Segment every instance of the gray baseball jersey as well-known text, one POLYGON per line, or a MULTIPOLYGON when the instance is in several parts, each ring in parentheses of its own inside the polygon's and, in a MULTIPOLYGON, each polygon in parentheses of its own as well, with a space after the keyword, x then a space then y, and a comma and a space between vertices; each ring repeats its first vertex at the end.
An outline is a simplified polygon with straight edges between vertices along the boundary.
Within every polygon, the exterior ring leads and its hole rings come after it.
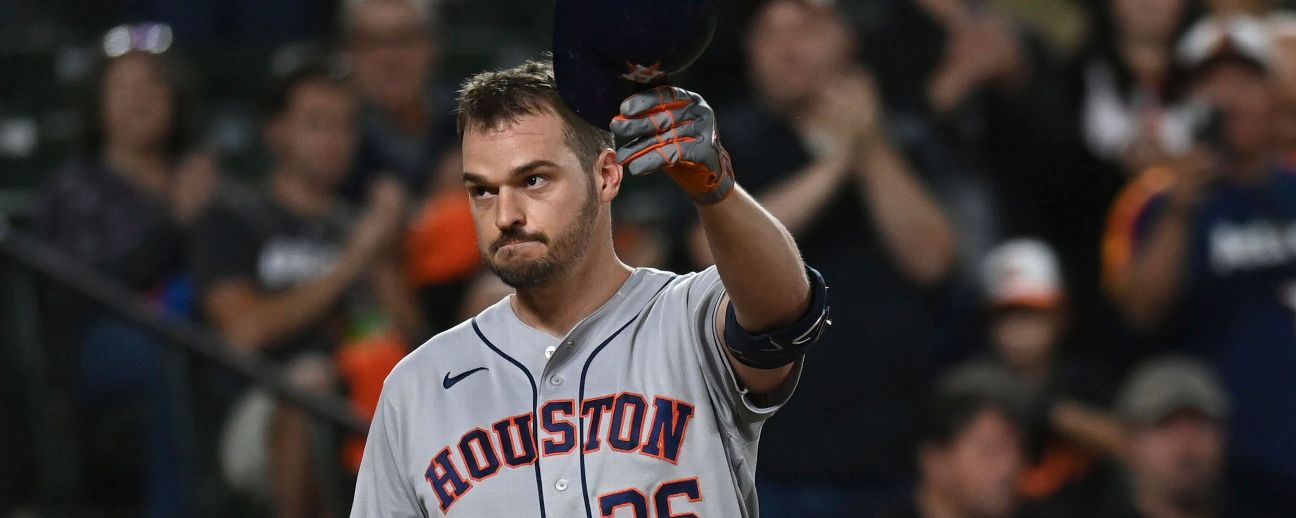
POLYGON ((757 516, 754 476, 761 424, 791 395, 800 373, 800 363, 784 385, 757 403, 739 387, 713 325, 725 291, 715 268, 694 274, 681 275, 639 268, 610 300, 560 339, 530 327, 516 317, 508 297, 470 320, 433 338, 403 360, 387 378, 360 469, 352 516, 377 518, 431 516, 472 517, 728 518, 757 516))

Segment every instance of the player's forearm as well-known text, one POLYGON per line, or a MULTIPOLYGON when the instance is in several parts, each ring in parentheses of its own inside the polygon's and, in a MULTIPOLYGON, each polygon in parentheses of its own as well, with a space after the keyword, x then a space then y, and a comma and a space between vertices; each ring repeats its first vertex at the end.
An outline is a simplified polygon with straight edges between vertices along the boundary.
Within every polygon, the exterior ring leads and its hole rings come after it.
POLYGON ((898 269, 915 283, 927 286, 935 284, 945 278, 953 267, 957 253, 957 240, 953 226, 938 202, 919 182, 897 149, 884 140, 870 144, 863 152, 856 167, 860 170, 862 179, 859 184, 868 214, 881 235, 885 247, 898 269))
POLYGON ((740 187, 727 198, 716 204, 699 206, 699 214, 719 274, 731 299, 739 324, 751 331, 765 331, 792 323, 804 313, 809 303, 810 287, 799 252, 789 232, 740 187))
POLYGON ((630 175, 639 175, 661 170, 668 174, 697 205, 710 250, 729 295, 739 323, 746 331, 763 332, 793 323, 804 313, 810 302, 810 284, 794 241, 786 229, 749 195, 735 184, 731 163, 717 136, 715 115, 699 94, 677 88, 664 86, 632 96, 622 103, 620 114, 611 121, 610 129, 623 144, 617 148, 617 159, 630 175))
MULTIPOLYGON (((789 178, 759 198, 760 204, 784 226, 794 236, 802 232, 816 220, 838 190, 842 189, 848 165, 844 162, 820 161, 793 173, 789 178)), ((694 265, 709 266, 715 263, 700 223, 690 230, 689 246, 694 265)))
POLYGON ((1137 326, 1146 329, 1156 326, 1176 299, 1184 279, 1190 233, 1189 222, 1189 209, 1168 209, 1154 225, 1145 247, 1134 255, 1124 287, 1119 295, 1122 308, 1130 321, 1137 326))

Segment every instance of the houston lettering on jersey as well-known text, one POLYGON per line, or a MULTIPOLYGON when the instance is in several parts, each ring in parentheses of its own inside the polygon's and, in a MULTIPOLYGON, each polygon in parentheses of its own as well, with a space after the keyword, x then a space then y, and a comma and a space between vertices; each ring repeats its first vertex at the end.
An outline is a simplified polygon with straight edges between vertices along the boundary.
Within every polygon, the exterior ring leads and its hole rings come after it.
POLYGON ((535 462, 539 455, 548 456, 572 454, 579 445, 584 453, 598 452, 605 447, 617 452, 640 454, 677 465, 688 426, 694 414, 694 405, 680 400, 659 396, 648 399, 637 393, 624 392, 584 400, 577 415, 575 400, 554 400, 541 403, 538 420, 534 412, 507 417, 485 428, 478 427, 465 433, 456 444, 446 446, 431 458, 424 476, 438 499, 441 510, 445 512, 475 486, 503 470, 527 466, 535 462), (581 434, 579 424, 586 423, 581 434), (605 419, 607 432, 603 434, 605 419))

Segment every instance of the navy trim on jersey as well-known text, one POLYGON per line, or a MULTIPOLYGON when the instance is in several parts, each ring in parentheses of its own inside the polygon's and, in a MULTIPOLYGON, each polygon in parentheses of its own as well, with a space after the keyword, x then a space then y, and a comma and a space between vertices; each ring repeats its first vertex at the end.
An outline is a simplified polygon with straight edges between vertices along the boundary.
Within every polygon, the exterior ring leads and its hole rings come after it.
POLYGON ((579 387, 577 408, 578 416, 578 440, 576 448, 579 454, 582 488, 587 518, 593 518, 589 495, 585 458, 584 445, 586 440, 584 432, 586 428, 584 418, 583 403, 585 399, 585 387, 587 373, 595 357, 622 332, 641 317, 644 311, 655 298, 679 276, 672 276, 666 283, 661 286, 635 316, 619 328, 591 352, 582 369, 579 387))
POLYGON ((539 459, 541 450, 539 443, 539 425, 538 390, 534 378, 525 366, 499 349, 486 338, 478 326, 476 318, 472 318, 472 325, 473 329, 481 341, 493 351, 518 368, 525 374, 531 387, 533 400, 532 407, 537 418, 532 419, 533 433, 532 437, 537 457, 533 465, 535 474, 541 517, 545 518, 546 514, 543 494, 544 490, 539 459))

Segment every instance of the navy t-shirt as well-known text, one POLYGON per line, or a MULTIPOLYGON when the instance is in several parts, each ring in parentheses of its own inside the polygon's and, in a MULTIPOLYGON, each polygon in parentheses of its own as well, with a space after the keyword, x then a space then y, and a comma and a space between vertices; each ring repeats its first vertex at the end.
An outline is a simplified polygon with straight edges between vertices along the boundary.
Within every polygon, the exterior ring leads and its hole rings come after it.
MULTIPOLYGON (((1232 463, 1296 492, 1296 173, 1276 170, 1265 183, 1248 186, 1222 184, 1212 189, 1192 221, 1188 280, 1167 331, 1169 343, 1209 360, 1219 372, 1232 400, 1232 413, 1229 424, 1232 463)), ((1135 248, 1141 245, 1168 203, 1164 194, 1151 199, 1139 215, 1134 228, 1135 248)))

